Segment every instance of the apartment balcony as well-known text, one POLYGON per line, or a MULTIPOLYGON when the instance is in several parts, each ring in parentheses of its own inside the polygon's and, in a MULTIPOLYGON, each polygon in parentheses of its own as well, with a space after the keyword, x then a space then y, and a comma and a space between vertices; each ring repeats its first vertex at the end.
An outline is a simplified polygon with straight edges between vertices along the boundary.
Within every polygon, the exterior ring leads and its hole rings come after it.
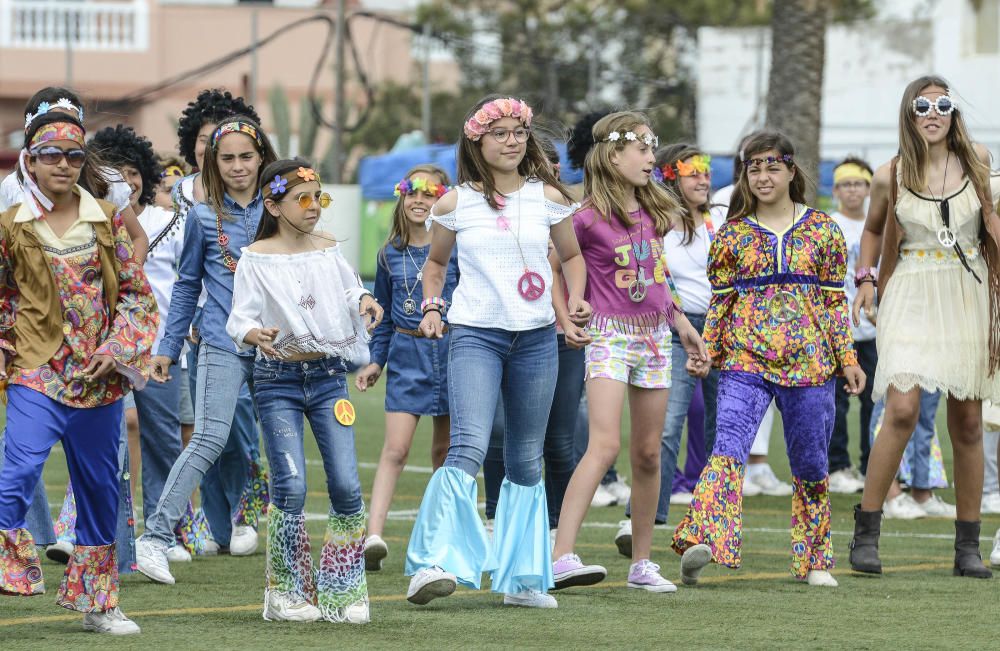
POLYGON ((0 0, 0 48, 55 50, 71 48, 80 51, 131 52, 148 50, 149 45, 149 9, 146 0, 99 1, 83 0, 0 0))

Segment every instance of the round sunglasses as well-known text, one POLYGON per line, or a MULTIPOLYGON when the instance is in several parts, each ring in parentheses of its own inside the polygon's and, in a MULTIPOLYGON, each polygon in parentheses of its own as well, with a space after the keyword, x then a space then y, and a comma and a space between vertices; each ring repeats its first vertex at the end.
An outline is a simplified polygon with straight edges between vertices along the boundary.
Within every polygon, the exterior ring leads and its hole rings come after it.
MULTIPOLYGON (((302 210, 306 210, 310 208, 314 201, 319 205, 321 209, 326 209, 332 202, 332 197, 327 193, 324 192, 313 195, 306 193, 301 194, 297 197, 294 200, 302 210)), ((286 200, 293 198, 291 197, 286 197, 286 200)))
POLYGON ((923 96, 919 96, 914 99, 912 103, 914 114, 918 117, 926 117, 930 114, 932 109, 939 115, 944 116, 950 115, 953 111, 957 109, 957 103, 948 95, 940 95, 933 101, 923 96))
POLYGON ((44 146, 30 150, 30 155, 43 164, 51 166, 58 165, 64 157, 70 167, 78 169, 82 167, 86 159, 86 152, 82 149, 78 149, 64 150, 54 146, 44 146))

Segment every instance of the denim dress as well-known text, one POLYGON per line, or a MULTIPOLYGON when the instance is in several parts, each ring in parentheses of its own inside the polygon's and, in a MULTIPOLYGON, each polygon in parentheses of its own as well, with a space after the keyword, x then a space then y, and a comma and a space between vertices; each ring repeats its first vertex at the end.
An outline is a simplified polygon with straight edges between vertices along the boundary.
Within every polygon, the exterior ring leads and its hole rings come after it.
MULTIPOLYGON (((383 320, 373 333, 369 346, 371 361, 386 369, 387 361, 385 411, 431 416, 445 415, 449 413, 447 382, 447 366, 449 334, 440 339, 427 339, 398 331, 401 330, 416 331, 422 318, 420 304, 423 298, 422 283, 417 280, 417 273, 423 267, 430 250, 429 245, 424 247, 408 246, 404 251, 387 244, 377 266, 374 295, 385 310, 383 320)), ((442 297, 450 302, 459 277, 457 252, 454 248, 447 268, 442 297)))

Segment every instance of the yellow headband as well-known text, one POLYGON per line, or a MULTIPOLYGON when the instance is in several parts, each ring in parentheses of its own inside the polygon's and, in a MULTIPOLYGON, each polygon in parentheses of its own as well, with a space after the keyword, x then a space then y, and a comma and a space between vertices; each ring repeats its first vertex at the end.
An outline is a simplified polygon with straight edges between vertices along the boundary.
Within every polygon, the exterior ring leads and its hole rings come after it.
POLYGON ((835 186, 840 183, 849 179, 860 179, 870 184, 872 180, 872 174, 856 163, 845 163, 835 168, 833 178, 835 186))

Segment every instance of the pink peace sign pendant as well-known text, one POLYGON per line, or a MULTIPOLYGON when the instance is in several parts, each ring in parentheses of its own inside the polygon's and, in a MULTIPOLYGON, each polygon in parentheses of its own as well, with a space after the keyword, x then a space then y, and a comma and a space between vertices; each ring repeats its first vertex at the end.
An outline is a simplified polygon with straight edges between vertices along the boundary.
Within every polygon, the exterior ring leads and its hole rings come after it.
POLYGON ((544 295, 546 285, 544 280, 541 275, 526 268, 518 282, 518 292, 526 301, 536 301, 544 295))

